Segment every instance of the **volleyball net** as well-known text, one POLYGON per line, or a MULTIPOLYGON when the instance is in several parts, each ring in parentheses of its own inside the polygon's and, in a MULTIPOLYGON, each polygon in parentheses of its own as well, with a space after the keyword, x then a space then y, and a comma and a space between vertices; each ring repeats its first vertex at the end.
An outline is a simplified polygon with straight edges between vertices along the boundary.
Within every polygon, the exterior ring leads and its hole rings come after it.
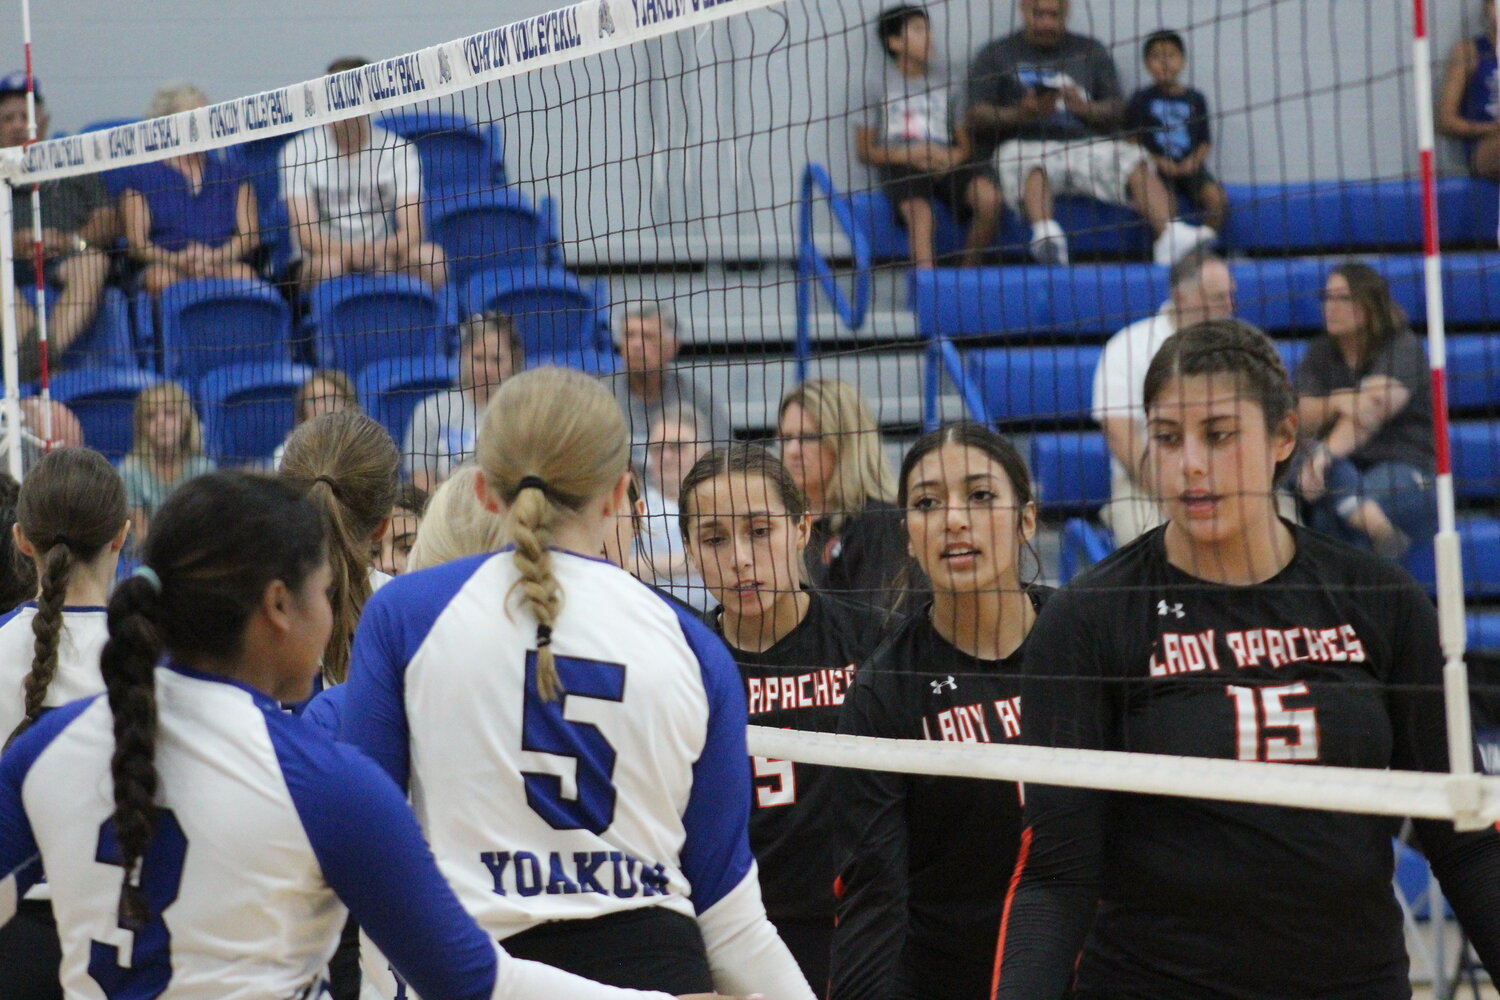
MULTIPOLYGON (((7 149, 2 217, 6 403, 12 428, 32 395, 65 404, 26 418, 33 437, 82 440, 118 460, 156 448, 139 405, 191 407, 205 455, 222 466, 266 467, 299 419, 353 402, 382 423, 403 450, 403 475, 431 490, 471 455, 478 418, 493 386, 520 366, 566 364, 606 378, 626 408, 646 509, 633 568, 703 610, 715 603, 675 526, 680 479, 703 451, 733 439, 770 443, 805 481, 818 447, 893 467, 920 431, 963 416, 1000 428, 1026 457, 1041 514, 1032 578, 1061 583, 1120 543, 1100 520, 1114 486, 1094 378, 1108 337, 1173 303, 1172 268, 1214 228, 1233 286, 1233 312, 1269 333, 1292 371, 1322 336, 1332 268, 1353 257, 1369 265, 1420 336, 1445 314, 1453 477, 1465 573, 1446 597, 1449 619, 1469 605, 1469 646, 1500 645, 1500 617, 1484 603, 1500 597, 1500 341, 1487 331, 1500 300, 1494 184, 1470 179, 1449 149, 1433 197, 1444 260, 1425 259, 1416 69, 1406 5, 1074 0, 1069 30, 1101 41, 1065 73, 983 45, 1023 29, 1017 4, 939 0, 878 27, 878 6, 791 0, 589 0, 401 56, 331 65, 329 75, 226 101, 175 87, 159 96, 183 110, 7 149), (1098 134, 1115 138, 1043 168, 1056 184, 1048 227, 1035 224, 1034 151, 1010 146, 1015 119, 992 115, 1027 100, 1030 133, 1061 143, 1098 134), (1175 53, 1207 116, 1172 88, 1129 100, 1153 83, 1151 59, 1175 53), (871 419, 828 400, 787 395, 816 378, 853 386, 871 419), (1175 167, 1207 141, 1209 177, 1175 167), (21 235, 45 232, 39 272, 21 235), (40 184, 41 230, 32 227, 32 184, 40 184), (1430 299, 1424 279, 1436 265, 1443 297, 1430 299)), ((1494 782, 1323 765, 1319 756, 1224 753, 1231 761, 1009 746, 974 715, 933 717, 923 744, 756 728, 751 749, 759 758, 1273 802, 1484 823, 1500 818, 1494 782)), ((1274 724, 1265 746, 1296 747, 1296 695, 1223 691, 1225 712, 1274 724)), ((818 514, 857 514, 868 497, 891 501, 890 481, 869 471, 858 496, 827 493, 818 514)), ((1429 589, 1437 582, 1430 526, 1403 558, 1429 589)), ((1184 672, 1226 651, 1190 639, 1175 651, 1184 672)), ((814 532, 814 548, 835 557, 839 539, 814 532)), ((38 447, 13 438, 12 469, 38 447)), ((1140 380, 1149 359, 1129 356, 1126 380, 1140 380)), ((1480 27, 1452 20, 1440 26, 1452 38, 1480 27)), ((1318 634, 1279 655, 1309 655, 1318 634)), ((785 668, 794 679, 831 664, 785 668)), ((964 683, 946 672, 923 684, 964 683)))

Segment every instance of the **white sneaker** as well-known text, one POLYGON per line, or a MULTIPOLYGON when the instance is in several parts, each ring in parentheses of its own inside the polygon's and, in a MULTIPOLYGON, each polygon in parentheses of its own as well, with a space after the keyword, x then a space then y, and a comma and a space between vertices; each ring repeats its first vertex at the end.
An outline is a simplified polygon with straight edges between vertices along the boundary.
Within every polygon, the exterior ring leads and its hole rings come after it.
POLYGON ((1067 265, 1070 261, 1066 234, 1060 225, 1052 218, 1033 223, 1029 252, 1033 260, 1043 265, 1067 265))
POLYGON ((1153 247, 1153 257, 1156 264, 1168 268, 1199 247, 1213 244, 1218 239, 1218 234, 1213 228, 1206 226, 1196 226, 1174 219, 1167 226, 1156 240, 1153 247))

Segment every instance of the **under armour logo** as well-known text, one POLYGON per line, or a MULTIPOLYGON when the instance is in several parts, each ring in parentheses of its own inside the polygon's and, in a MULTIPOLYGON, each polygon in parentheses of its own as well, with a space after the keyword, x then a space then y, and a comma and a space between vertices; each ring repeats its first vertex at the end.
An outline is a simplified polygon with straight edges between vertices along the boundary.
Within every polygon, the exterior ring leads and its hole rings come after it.
POLYGON ((1179 619, 1185 618, 1182 603, 1169 603, 1164 600, 1158 601, 1157 610, 1158 615, 1163 617, 1171 615, 1179 619))
POLYGON ((953 675, 948 675, 944 680, 934 680, 930 682, 931 687, 934 694, 940 694, 945 688, 951 690, 956 690, 956 681, 953 675))
POLYGON ((599 9, 599 36, 613 35, 616 30, 611 13, 609 0, 600 0, 599 9))

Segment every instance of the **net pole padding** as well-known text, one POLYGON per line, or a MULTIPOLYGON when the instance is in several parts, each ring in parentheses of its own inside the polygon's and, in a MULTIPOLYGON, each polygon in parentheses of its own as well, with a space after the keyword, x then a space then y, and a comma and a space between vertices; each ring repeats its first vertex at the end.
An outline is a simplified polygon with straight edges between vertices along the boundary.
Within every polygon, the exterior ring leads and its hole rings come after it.
POLYGON ((1021 745, 902 740, 748 726, 749 754, 801 763, 902 773, 1012 781, 1123 792, 1284 806, 1351 813, 1454 821, 1459 830, 1481 829, 1500 819, 1500 777, 1336 767, 1310 764, 1260 763, 1115 751, 1064 749, 1021 745), (1453 785, 1462 782, 1474 808, 1455 807, 1453 785))
POLYGON ((14 268, 13 189, 9 183, 0 182, 0 370, 3 374, 4 395, 0 400, 0 410, 4 416, 6 467, 13 478, 19 481, 22 474, 22 440, 19 392, 19 333, 16 322, 15 306, 17 293, 14 282, 14 268))
MULTIPOLYGON (((44 277, 45 257, 40 199, 40 183, 35 181, 31 184, 30 199, 33 240, 33 264, 35 271, 36 304, 35 308, 40 369, 39 374, 44 449, 50 451, 53 439, 53 419, 50 404, 50 389, 47 328, 48 313, 44 277)), ((30 0, 21 0, 26 94, 27 135, 23 150, 35 145, 38 136, 30 9, 30 0)))
POLYGON ((255 94, 89 134, 42 141, 22 150, 0 151, 0 176, 30 182, 112 169, 236 145, 249 140, 289 134, 375 112, 404 107, 687 30, 701 28, 746 12, 783 5, 787 0, 704 0, 700 3, 677 4, 654 0, 586 0, 525 19, 343 72, 255 94))
MULTIPOLYGON (((1424 246, 1424 282, 1428 321, 1428 343, 1431 378, 1438 532, 1434 541, 1440 640, 1445 659, 1443 674, 1450 770, 1457 778, 1474 775, 1468 677, 1465 661, 1466 633, 1461 549, 1456 520, 1449 429, 1446 359, 1446 337, 1439 230, 1435 181, 1435 139, 1431 53, 1425 0, 1413 0, 1413 54, 1424 246)), ((1473 793, 1455 785, 1455 805, 1460 811, 1477 806, 1473 793)))

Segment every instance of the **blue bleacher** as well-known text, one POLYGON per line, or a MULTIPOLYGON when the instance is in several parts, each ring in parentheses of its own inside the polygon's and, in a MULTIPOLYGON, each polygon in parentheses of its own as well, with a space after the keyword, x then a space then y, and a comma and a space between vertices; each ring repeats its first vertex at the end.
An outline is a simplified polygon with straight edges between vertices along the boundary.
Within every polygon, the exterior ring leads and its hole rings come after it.
POLYGON ((548 268, 561 264, 557 237, 550 214, 550 201, 535 209, 522 195, 513 191, 502 189, 475 192, 428 201, 429 237, 442 247, 447 257, 450 283, 461 284, 477 271, 513 268, 548 268))
POLYGON ((496 124, 477 124, 462 116, 409 107, 383 113, 375 123, 416 145, 422 169, 423 186, 429 197, 439 197, 441 192, 486 190, 506 184, 503 154, 503 137, 496 124))
POLYGON ((87 445, 101 452, 112 461, 118 461, 130 449, 132 434, 132 417, 135 399, 139 392, 158 381, 159 377, 134 367, 106 367, 100 366, 64 371, 52 377, 49 388, 52 398, 67 405, 78 418, 87 445))
POLYGON ((294 398, 298 388, 314 373, 312 368, 287 361, 271 361, 232 364, 216 368, 203 374, 196 384, 195 398, 203 423, 206 451, 221 465, 240 466, 268 464, 274 450, 285 438, 295 424, 294 398))
POLYGON ((388 358, 374 363, 359 372, 355 379, 357 395, 364 411, 384 426, 398 444, 402 444, 412 410, 427 395, 453 387, 458 380, 459 367, 456 359, 440 355, 424 354, 416 357, 388 358))
POLYGON ((309 297, 309 323, 313 331, 314 349, 319 366, 338 368, 352 375, 383 358, 416 356, 426 353, 449 354, 455 347, 449 303, 418 277, 396 274, 357 274, 328 279, 314 288, 309 297))
POLYGON ((159 303, 160 321, 158 328, 166 376, 193 383, 207 371, 227 365, 254 362, 282 362, 290 359, 291 309, 276 289, 263 282, 202 279, 177 283, 164 290, 159 303))
POLYGON ((914 271, 911 278, 912 296, 911 306, 918 319, 919 328, 928 336, 940 335, 952 338, 1008 335, 1023 336, 1048 329, 1051 322, 1050 281, 1042 280, 1042 273, 1048 269, 1033 267, 1006 267, 1001 268, 952 269, 944 268, 914 271))
POLYGON ((1476 611, 1470 611, 1467 616, 1467 647, 1472 650, 1481 650, 1493 653, 1500 653, 1500 609, 1489 608, 1476 611))
MULTIPOLYGON (((1494 599, 1500 596, 1500 560, 1495 553, 1500 553, 1500 520, 1485 515, 1467 514, 1459 517, 1457 525, 1460 536, 1465 595, 1470 598, 1494 599)), ((1412 549, 1403 561, 1406 568, 1429 592, 1434 592, 1436 577, 1433 547, 1429 541, 1412 549)))
POLYGON ((575 356, 581 359, 593 353, 609 353, 612 349, 607 317, 604 313, 603 286, 598 282, 588 289, 570 272, 558 268, 540 272, 532 269, 482 271, 470 277, 459 290, 460 304, 469 313, 495 309, 512 316, 528 359, 575 356))
MULTIPOLYGON (((86 367, 140 367, 132 335, 128 303, 123 293, 118 288, 106 287, 101 296, 99 308, 95 318, 61 356, 53 358, 53 367, 58 370, 86 367)), ((35 286, 18 286, 18 292, 34 309, 36 302, 35 286)), ((49 305, 56 302, 58 289, 49 288, 47 292, 49 305)))
POLYGON ((1478 410, 1494 411, 1500 404, 1500 334, 1451 335, 1446 342, 1448 387, 1450 407, 1455 411, 1478 410))
POLYGON ((1107 557, 1114 549, 1115 543, 1112 533, 1106 528, 1084 518, 1077 517, 1066 520, 1060 534, 1058 578, 1060 584, 1065 584, 1082 571, 1107 557))
POLYGON ((1461 500, 1492 500, 1500 495, 1500 421, 1463 421, 1450 425, 1450 436, 1455 496, 1461 500))
POLYGON ((287 210, 281 194, 279 156, 291 135, 280 135, 246 141, 227 148, 223 152, 245 170, 256 196, 260 238, 267 255, 267 270, 270 275, 279 277, 285 273, 291 264, 293 252, 287 210))
POLYGON ((972 350, 965 355, 965 362, 970 378, 980 387, 991 420, 999 423, 1078 421, 1088 418, 1091 408, 1093 375, 1103 349, 1098 346, 1059 346, 1055 347, 995 348, 972 350))
POLYGON ((1031 438, 1030 461, 1039 505, 1047 512, 1084 512, 1097 510, 1110 498, 1111 470, 1108 451, 1102 431, 1065 431, 1034 434, 1031 438))

